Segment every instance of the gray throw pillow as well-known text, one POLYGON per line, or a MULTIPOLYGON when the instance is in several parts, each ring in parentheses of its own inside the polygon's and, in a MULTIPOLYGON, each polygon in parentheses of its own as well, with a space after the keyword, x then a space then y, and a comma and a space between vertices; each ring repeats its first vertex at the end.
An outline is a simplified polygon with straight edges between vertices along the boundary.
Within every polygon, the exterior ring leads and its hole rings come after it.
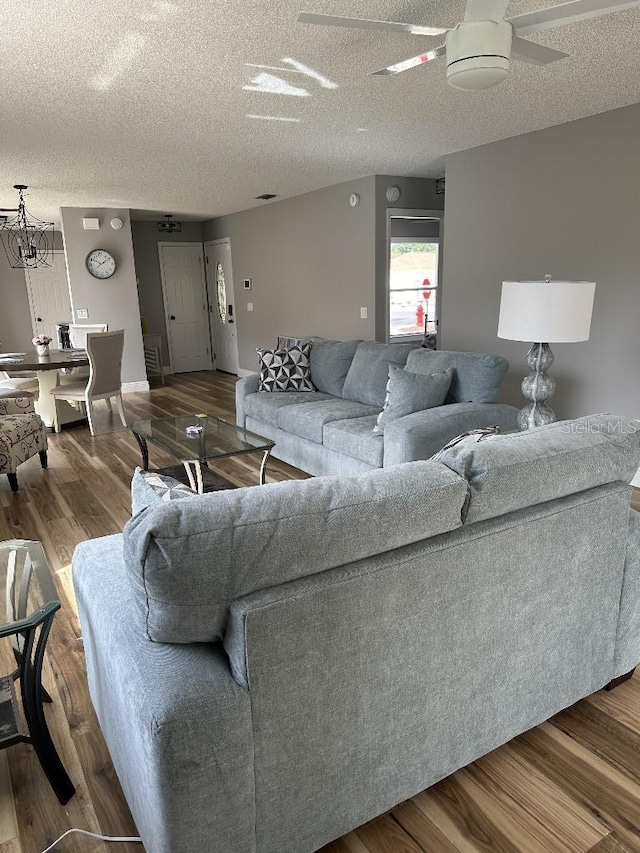
POLYGON ((288 391, 317 391, 311 380, 310 360, 311 344, 307 343, 283 349, 274 349, 256 348, 259 360, 260 376, 259 392, 288 391))
POLYGON ((374 433, 381 434, 389 423, 408 414, 436 407, 443 404, 452 381, 454 373, 454 368, 449 368, 443 372, 430 375, 424 375, 413 373, 393 365, 389 365, 389 376, 383 410, 380 414, 373 429, 374 433))

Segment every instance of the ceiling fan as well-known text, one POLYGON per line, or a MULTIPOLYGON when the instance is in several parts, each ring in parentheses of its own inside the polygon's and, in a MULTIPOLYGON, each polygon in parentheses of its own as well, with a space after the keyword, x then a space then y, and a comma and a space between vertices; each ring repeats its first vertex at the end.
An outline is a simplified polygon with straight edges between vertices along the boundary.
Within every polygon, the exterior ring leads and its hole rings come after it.
POLYGON ((395 74, 426 63, 445 55, 447 62, 447 80, 452 86, 462 89, 485 89, 497 84, 508 76, 511 58, 539 66, 565 58, 568 54, 522 38, 522 35, 553 28, 639 6, 640 0, 575 0, 545 9, 505 18, 508 0, 467 0, 465 19, 452 28, 446 28, 308 13, 299 14, 298 21, 304 23, 430 36, 446 34, 445 43, 439 46, 375 72, 375 76, 395 74))

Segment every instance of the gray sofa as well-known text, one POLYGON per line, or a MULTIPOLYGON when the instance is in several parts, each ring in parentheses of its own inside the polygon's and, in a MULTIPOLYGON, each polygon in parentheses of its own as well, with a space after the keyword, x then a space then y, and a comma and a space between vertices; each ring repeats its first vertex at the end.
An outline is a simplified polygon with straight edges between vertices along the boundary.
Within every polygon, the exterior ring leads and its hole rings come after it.
POLYGON ((419 461, 350 477, 321 477, 162 502, 138 474, 133 483, 133 516, 122 534, 80 544, 74 553, 73 570, 92 699, 125 794, 148 853, 310 853, 628 672, 640 661, 640 515, 629 510, 630 480, 640 462, 640 422, 595 416, 516 434, 465 441, 443 453, 441 461, 419 461))
POLYGON ((428 458, 453 437, 470 429, 496 425, 504 429, 517 428, 517 409, 499 403, 500 387, 509 363, 497 355, 427 350, 412 344, 384 344, 371 341, 335 341, 312 339, 310 362, 311 378, 318 392, 258 392, 259 374, 244 377, 236 385, 236 418, 239 425, 275 441, 274 456, 313 475, 354 474, 377 468, 428 458), (454 368, 453 381, 444 405, 406 415, 388 425, 381 436, 373 433, 373 428, 384 403, 390 364, 405 368, 408 372, 427 375, 454 368))

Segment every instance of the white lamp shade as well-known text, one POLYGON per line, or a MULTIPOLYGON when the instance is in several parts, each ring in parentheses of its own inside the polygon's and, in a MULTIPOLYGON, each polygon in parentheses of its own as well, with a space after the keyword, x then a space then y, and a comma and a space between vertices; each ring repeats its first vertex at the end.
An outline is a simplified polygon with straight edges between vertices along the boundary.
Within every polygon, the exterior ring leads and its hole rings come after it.
POLYGON ((502 293, 497 337, 509 340, 552 343, 586 341, 589 337, 596 282, 542 281, 504 281, 502 287, 502 293))

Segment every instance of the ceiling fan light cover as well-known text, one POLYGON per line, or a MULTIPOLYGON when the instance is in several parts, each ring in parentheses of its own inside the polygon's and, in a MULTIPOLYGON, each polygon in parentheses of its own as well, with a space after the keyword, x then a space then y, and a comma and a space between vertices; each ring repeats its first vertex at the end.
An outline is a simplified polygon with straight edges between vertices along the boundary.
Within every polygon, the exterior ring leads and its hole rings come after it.
POLYGON ((453 87, 464 90, 479 90, 491 88, 506 79, 509 72, 510 62, 507 58, 495 56, 483 56, 459 61, 447 67, 447 82, 453 87))
POLYGON ((486 89, 498 84, 506 78, 509 71, 511 46, 513 35, 513 27, 508 22, 482 21, 464 21, 448 33, 446 41, 447 69, 447 81, 456 88, 470 90, 486 89))

